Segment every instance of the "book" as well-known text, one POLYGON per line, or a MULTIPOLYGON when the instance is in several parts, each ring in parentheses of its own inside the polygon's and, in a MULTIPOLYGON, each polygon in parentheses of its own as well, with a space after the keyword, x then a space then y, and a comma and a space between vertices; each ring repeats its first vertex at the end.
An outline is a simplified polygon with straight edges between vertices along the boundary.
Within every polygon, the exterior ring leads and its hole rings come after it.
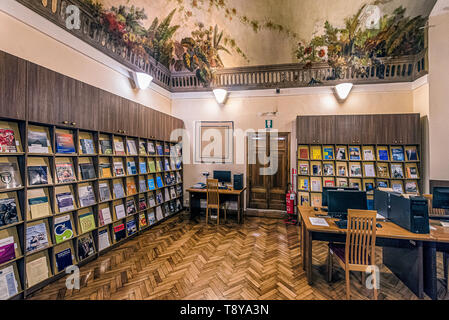
POLYGON ((364 160, 367 161, 373 161, 374 159, 374 155, 372 150, 370 149, 365 149, 364 151, 363 149, 364 160))
POLYGON ((309 180, 306 178, 300 178, 299 181, 299 190, 308 191, 309 189, 309 180))
POLYGON ((418 187, 416 183, 417 182, 406 182, 405 189, 406 193, 417 194, 418 192, 418 187))
POLYGON ((156 170, 157 172, 161 172, 162 170, 162 162, 161 160, 157 160, 156 163, 156 170))
POLYGON ((156 207, 156 216, 157 220, 162 220, 164 218, 161 206, 157 206, 159 207, 156 207))
POLYGON ((124 191, 123 186, 120 182, 114 182, 113 186, 114 198, 123 198, 125 195, 124 191))
POLYGON ((170 154, 170 148, 169 144, 165 143, 164 148, 164 155, 169 156, 170 154))
POLYGON ((320 192, 321 190, 321 180, 317 180, 313 179, 312 181, 311 179, 311 190, 315 192, 320 192))
POLYGON ((147 154, 146 150, 145 143, 144 141, 140 141, 139 144, 139 155, 145 155, 147 154))
POLYGON ((145 214, 143 213, 142 212, 139 216, 139 229, 141 229, 145 228, 148 224, 147 225, 147 220, 145 214))
POLYGON ((146 186, 146 181, 142 179, 140 179, 139 182, 139 192, 145 192, 147 191, 146 186))
POLYGON ((155 150, 154 143, 152 142, 148 142, 147 146, 149 156, 150 155, 155 155, 155 150))
POLYGON ((312 164, 312 175, 316 176, 320 176, 321 174, 321 165, 319 164, 312 164))
POLYGON ((61 213, 73 210, 75 209, 74 201, 75 202, 74 198, 71 192, 64 192, 66 193, 61 193, 56 195, 57 202, 59 211, 61 213))
POLYGON ((71 219, 69 214, 67 215, 55 217, 54 222, 54 228, 55 240, 57 244, 64 242, 66 240, 73 238, 74 234, 71 219))
POLYGON ((360 148, 358 147, 350 147, 349 150, 349 159, 352 160, 361 160, 360 153, 360 148))
POLYGON ((332 163, 324 163, 323 166, 323 175, 326 176, 333 176, 334 174, 334 167, 332 163))
POLYGON ((361 167, 360 164, 351 164, 350 167, 350 176, 353 177, 361 177, 362 175, 361 167))
POLYGON ((418 178, 418 174, 417 167, 407 167, 407 177, 409 178, 416 179, 418 178))
POLYGON ((122 161, 114 161, 114 168, 115 176, 124 176, 125 174, 125 173, 122 161))
POLYGON ((348 183, 347 179, 343 179, 339 178, 341 179, 337 179, 337 186, 340 187, 344 187, 342 188, 348 187, 348 183))
POLYGON ((337 166, 337 175, 339 176, 346 177, 347 175, 347 169, 346 165, 343 165, 341 164, 337 166))
POLYGON ((95 179, 96 177, 95 169, 93 164, 91 163, 80 163, 79 166, 81 174, 82 180, 84 180, 95 179))
POLYGON ((127 230, 128 236, 132 235, 136 233, 137 233, 137 225, 135 219, 132 219, 126 222, 127 228, 127 230))
POLYGON ((64 250, 59 252, 55 252, 55 259, 58 273, 63 271, 69 266, 73 265, 72 253, 71 248, 68 248, 64 250))
POLYGON ((389 172, 388 165, 385 163, 378 163, 377 167, 378 171, 378 177, 383 178, 388 178, 390 177, 389 172))
POLYGON ((131 155, 137 155, 137 151, 136 144, 134 140, 127 140, 127 146, 128 154, 131 155))
POLYGON ((347 160, 346 155, 346 148, 344 147, 337 147, 336 150, 336 160, 347 160))
POLYGON ((122 219, 126 217, 126 214, 125 209, 123 204, 119 204, 114 207, 115 209, 117 219, 122 219))
POLYGON ((164 187, 164 185, 161 177, 159 176, 157 176, 156 179, 156 183, 158 188, 160 188, 164 187))
POLYGON ((364 164, 365 174, 366 177, 376 177, 375 168, 374 169, 374 164, 370 164, 370 163, 368 164, 364 164))
POLYGON ((125 155, 125 151, 123 142, 121 141, 114 141, 115 153, 117 155, 125 155))
POLYGON ((150 194, 148 200, 149 206, 152 207, 156 206, 155 199, 153 194, 150 194))
POLYGON ((48 181, 47 170, 48 170, 47 166, 28 166, 28 173, 29 185, 44 185, 49 183, 48 181))
POLYGON ((392 160, 395 161, 404 161, 404 153, 402 147, 393 147, 391 148, 392 154, 392 160))
POLYGON ((300 147, 299 149, 298 156, 299 154, 299 159, 306 160, 310 159, 309 158, 309 151, 308 147, 300 147))
POLYGON ((309 165, 306 163, 300 163, 299 166, 298 171, 300 175, 309 175, 309 165))
POLYGON ((79 215, 79 221, 81 233, 86 233, 95 229, 96 227, 94 216, 92 212, 90 212, 83 214, 79 215))
POLYGON ((109 247, 110 245, 109 233, 107 229, 103 229, 98 232, 98 250, 101 251, 109 247))
POLYGON ((133 215, 133 214, 137 213, 136 207, 135 204, 134 199, 128 199, 126 202, 126 212, 127 216, 133 215))
POLYGON ((109 206, 99 210, 99 218, 100 226, 103 226, 112 223, 112 218, 109 206))
POLYGON ((15 199, 16 198, 3 198, 5 199, 0 199, 0 227, 19 222, 19 218, 17 210, 17 205, 15 199))
POLYGON ((31 252, 39 250, 45 248, 49 246, 49 241, 48 239, 46 226, 45 222, 41 222, 34 225, 28 225, 26 229, 26 252, 31 252))
POLYGON ((82 153, 85 154, 93 154, 95 153, 94 144, 92 139, 80 139, 81 149, 82 153))
POLYGON ((148 214, 148 221, 149 225, 153 225, 155 222, 156 224, 156 220, 155 216, 154 211, 150 211, 148 214))
POLYGON ((31 153, 49 153, 49 149, 48 147, 50 144, 46 132, 36 131, 29 129, 28 132, 28 151, 31 153))
POLYGON ((12 236, 1 239, 0 240, 0 264, 7 262, 16 258, 15 249, 16 244, 15 244, 13 235, 12 236))
POLYGON ((156 200, 157 204, 162 204, 164 201, 163 196, 161 191, 158 191, 156 194, 156 200))
POLYGON ((157 155, 162 156, 164 155, 163 150, 163 148, 161 144, 159 143, 156 144, 157 155))
POLYGON ((334 151, 332 147, 325 147, 323 148, 324 160, 333 160, 334 158, 334 151))
POLYGON ((400 179, 404 178, 404 176, 402 164, 391 164, 391 174, 392 178, 396 179, 400 179))
MULTIPOLYGON (((145 197, 143 196, 144 197, 140 197, 139 200, 139 211, 145 210, 147 209, 147 205, 145 197)), ((154 202, 154 197, 153 200, 154 202)))
POLYGON ((18 294, 18 283, 15 274, 13 265, 10 265, 2 269, 0 269, 0 300, 6 300, 18 294))
POLYGON ((392 189, 396 192, 402 194, 403 192, 403 184, 398 182, 392 182, 392 189))
POLYGON ((43 196, 41 197, 29 198, 28 201, 30 211, 31 215, 31 218, 34 219, 45 217, 51 215, 51 212, 47 196, 43 196))
POLYGON ((140 174, 146 174, 147 172, 146 166, 146 162, 145 161, 141 161, 140 163, 139 161, 139 166, 140 174))
POLYGON ((171 199, 175 199, 177 197, 176 192, 174 187, 171 187, 170 190, 170 195, 171 199))
POLYGON ((128 175, 135 175, 137 174, 137 170, 136 165, 134 161, 127 161, 127 167, 128 175))
POLYGON ((71 162, 67 163, 57 163, 56 166, 56 172, 58 183, 62 183, 75 182, 76 178, 74 172, 73 164, 71 162))
POLYGON ((110 140, 100 140, 100 146, 102 154, 107 155, 111 155, 113 154, 112 143, 110 140))
POLYGON ((155 184, 154 179, 150 178, 152 179, 148 179, 148 188, 151 192, 151 190, 155 190, 156 188, 155 189, 155 184))
POLYGON ((22 182, 18 165, 16 162, 6 162, 4 163, 0 163, 0 189, 10 189, 20 187, 22 186, 22 182))
POLYGON ((314 147, 311 147, 311 152, 312 160, 320 160, 322 159, 321 152, 321 148, 316 146, 312 146, 314 147))
POLYGON ((170 165, 168 159, 164 159, 164 165, 165 171, 170 171, 170 165))
POLYGON ((110 163, 100 163, 99 165, 99 169, 100 177, 103 178, 111 178, 112 176, 111 166, 110 163))
POLYGON ((170 189, 166 188, 164 190, 164 195, 165 201, 171 200, 170 199, 170 195, 169 190, 170 189))
POLYGON ((410 148, 406 150, 407 158, 408 161, 416 161, 418 160, 417 149, 415 148, 410 148))
POLYGON ((150 160, 148 163, 149 168, 149 172, 151 173, 155 173, 156 171, 155 161, 154 160, 150 160))
POLYGON ((100 182, 99 185, 99 190, 100 202, 102 202, 110 200, 110 193, 109 184, 106 182, 100 182))
POLYGON ((308 206, 310 202, 309 194, 307 193, 300 193, 299 196, 299 205, 302 206, 308 206))
POLYGON ((73 134, 69 133, 66 133, 56 132, 56 151, 57 153, 68 154, 74 153, 76 152, 73 138, 73 134))
POLYGON ((114 232, 114 237, 116 242, 117 242, 125 238, 126 238, 126 232, 124 224, 123 223, 119 225, 118 225, 113 228, 114 232))
POLYGON ((5 153, 13 153, 17 152, 15 136, 14 135, 14 131, 10 129, 0 128, 0 152, 5 153))
POLYGON ((95 194, 94 194, 92 186, 88 185, 86 186, 79 186, 78 192, 80 204, 81 207, 85 207, 94 205, 96 203, 95 194))
POLYGON ((80 261, 81 261, 95 254, 95 250, 93 240, 91 235, 89 233, 89 235, 82 237, 78 239, 78 257, 80 261))
POLYGON ((127 194, 129 195, 133 195, 137 193, 137 190, 136 185, 134 179, 127 181, 127 194))
POLYGON ((380 149, 378 151, 378 155, 379 161, 389 161, 388 150, 380 149))
POLYGON ((45 255, 31 261, 26 262, 26 274, 28 286, 31 287, 47 279, 50 275, 49 264, 48 259, 46 255, 45 255))

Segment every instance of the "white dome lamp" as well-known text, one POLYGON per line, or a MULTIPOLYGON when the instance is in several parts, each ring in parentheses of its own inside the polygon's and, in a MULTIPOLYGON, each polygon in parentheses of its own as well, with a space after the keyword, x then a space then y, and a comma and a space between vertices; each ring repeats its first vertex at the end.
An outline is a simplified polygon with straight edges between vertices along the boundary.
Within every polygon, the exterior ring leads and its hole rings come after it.
POLYGON ((216 100, 218 104, 222 105, 224 104, 228 94, 227 90, 223 89, 214 89, 213 92, 216 100))
POLYGON ((343 83, 335 86, 335 90, 339 99, 342 101, 345 101, 349 95, 353 87, 353 84, 351 83, 343 83))
POLYGON ((144 90, 148 89, 150 85, 153 80, 153 77, 150 75, 146 73, 138 72, 134 72, 132 73, 134 82, 137 88, 144 90))

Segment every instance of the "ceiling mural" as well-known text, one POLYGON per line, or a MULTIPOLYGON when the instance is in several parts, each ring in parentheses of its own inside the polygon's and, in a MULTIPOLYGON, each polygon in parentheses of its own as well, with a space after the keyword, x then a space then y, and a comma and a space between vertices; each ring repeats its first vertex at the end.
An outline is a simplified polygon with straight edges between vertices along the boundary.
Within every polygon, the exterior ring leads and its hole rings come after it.
POLYGON ((193 72, 201 83, 207 86, 213 76, 214 70, 222 68, 290 63, 304 63, 306 68, 317 62, 326 62, 336 70, 332 76, 336 78, 349 67, 355 67, 363 73, 364 67, 378 63, 381 58, 416 54, 425 49, 425 25, 436 0, 376 0, 372 1, 346 0, 166 0, 81 0, 90 8, 97 20, 99 28, 106 28, 115 41, 124 43, 135 52, 143 56, 150 55, 173 72, 188 71, 193 72))

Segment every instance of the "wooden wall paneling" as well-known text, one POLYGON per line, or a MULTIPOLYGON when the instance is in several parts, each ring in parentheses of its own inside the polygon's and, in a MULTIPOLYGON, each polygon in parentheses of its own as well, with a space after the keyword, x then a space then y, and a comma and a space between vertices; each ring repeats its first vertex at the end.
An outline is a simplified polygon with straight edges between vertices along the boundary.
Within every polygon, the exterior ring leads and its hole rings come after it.
POLYGON ((23 120, 26 118, 26 85, 27 65, 26 61, 1 51, 0 52, 0 115, 5 117, 23 120))
POLYGON ((360 129, 357 125, 358 120, 357 116, 349 115, 344 115, 340 116, 335 116, 335 122, 334 141, 337 145, 339 143, 356 144, 361 139, 360 134, 360 129))
POLYGON ((421 143, 420 114, 406 114, 401 117, 399 125, 401 130, 399 132, 398 138, 400 144, 419 144, 421 143))
POLYGON ((39 122, 51 124, 55 124, 57 115, 60 113, 64 112, 61 106, 64 95, 63 92, 63 78, 65 77, 60 74, 32 63, 28 62, 27 65, 27 98, 28 120, 34 122, 39 122))
POLYGON ((79 81, 75 81, 75 92, 74 99, 71 105, 71 125, 80 128, 95 131, 99 130, 99 95, 100 89, 97 88, 79 81))
POLYGON ((138 104, 136 104, 138 111, 138 136, 148 138, 148 131, 147 129, 148 125, 147 125, 149 118, 150 115, 148 111, 150 109, 142 105, 138 104))
POLYGON ((120 97, 106 91, 100 89, 99 96, 99 122, 98 120, 99 131, 109 132, 110 133, 119 133, 118 131, 120 126, 121 102, 120 97))
POLYGON ((360 142, 358 143, 366 145, 369 144, 375 145, 377 143, 376 130, 376 121, 378 121, 378 119, 376 115, 361 115, 360 117, 359 115, 359 120, 356 124, 358 125, 357 129, 359 133, 358 135, 360 142))
POLYGON ((335 140, 335 116, 329 115, 331 116, 301 116, 297 121, 297 138, 299 142, 306 144, 333 144, 335 140))

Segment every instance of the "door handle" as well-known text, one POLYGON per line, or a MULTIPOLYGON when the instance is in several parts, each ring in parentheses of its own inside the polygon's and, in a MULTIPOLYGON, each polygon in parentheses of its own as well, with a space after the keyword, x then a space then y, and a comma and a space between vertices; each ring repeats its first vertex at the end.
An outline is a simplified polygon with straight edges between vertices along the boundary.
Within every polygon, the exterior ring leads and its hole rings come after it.
POLYGON ((71 125, 75 126, 76 124, 76 122, 72 122, 71 125))
POLYGON ((61 122, 64 124, 68 124, 70 122, 66 121, 61 122))

